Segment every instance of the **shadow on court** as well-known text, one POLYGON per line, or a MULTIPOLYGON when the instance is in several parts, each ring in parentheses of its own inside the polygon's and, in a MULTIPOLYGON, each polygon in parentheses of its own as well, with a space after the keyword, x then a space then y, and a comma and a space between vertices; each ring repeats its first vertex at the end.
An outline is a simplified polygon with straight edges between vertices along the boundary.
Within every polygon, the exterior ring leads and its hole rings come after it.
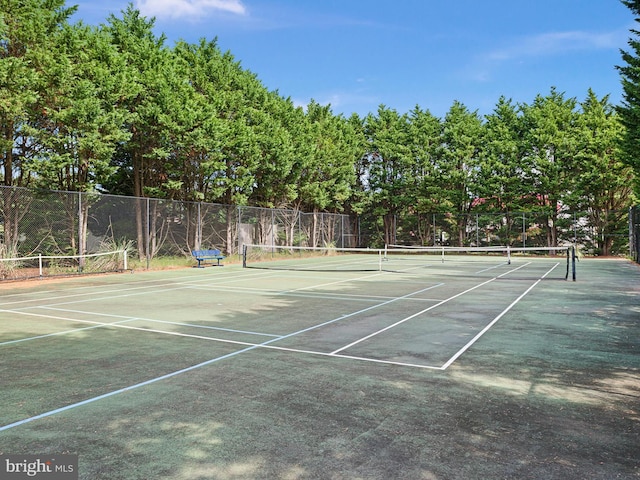
POLYGON ((640 477, 639 441, 640 355, 640 267, 621 260, 582 260, 578 282, 541 281, 445 370, 441 366, 481 331, 534 282, 524 276, 511 282, 505 278, 438 304, 485 281, 471 278, 393 277, 371 274, 332 274, 247 271, 239 268, 159 272, 67 282, 48 289, 45 283, 3 292, 0 304, 0 454, 78 453, 81 479, 522 479, 627 479, 640 477), (334 351, 400 321, 397 325, 332 356, 334 351))

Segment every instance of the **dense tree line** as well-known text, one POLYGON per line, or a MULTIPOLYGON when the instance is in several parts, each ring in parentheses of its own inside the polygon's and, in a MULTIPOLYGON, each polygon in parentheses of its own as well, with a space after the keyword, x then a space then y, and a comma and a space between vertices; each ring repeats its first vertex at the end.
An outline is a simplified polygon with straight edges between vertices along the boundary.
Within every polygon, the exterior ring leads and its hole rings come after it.
MULTIPOLYGON (((347 118, 314 101, 302 109, 276 91, 267 90, 255 74, 243 68, 230 52, 222 52, 214 39, 168 46, 166 38, 153 33, 154 23, 131 6, 98 28, 68 21, 76 10, 62 0, 0 0, 0 177, 2 185, 77 191, 102 191, 116 194, 267 207, 291 207, 306 211, 343 212, 375 219, 388 242, 400 216, 417 218, 432 212, 455 213, 456 242, 462 244, 470 212, 504 212, 507 227, 512 212, 542 210, 550 213, 546 229, 549 246, 557 243, 557 216, 564 210, 584 212, 602 237, 617 225, 610 212, 623 211, 632 203, 632 168, 624 163, 618 141, 625 131, 613 104, 590 90, 580 102, 553 88, 524 105, 500 97, 492 113, 484 117, 456 101, 442 119, 419 106, 404 114, 384 106, 362 118, 355 114, 347 118)), ((606 253, 609 247, 604 240, 597 248, 606 253)))

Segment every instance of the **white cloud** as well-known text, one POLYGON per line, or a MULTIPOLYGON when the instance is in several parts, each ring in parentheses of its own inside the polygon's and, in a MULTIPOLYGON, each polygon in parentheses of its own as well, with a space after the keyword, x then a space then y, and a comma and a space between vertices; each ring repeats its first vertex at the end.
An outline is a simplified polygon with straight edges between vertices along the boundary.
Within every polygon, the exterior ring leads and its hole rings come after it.
POLYGON ((223 12, 241 15, 246 14, 246 9, 241 0, 137 0, 136 6, 144 16, 149 16, 156 17, 160 19, 173 18, 188 18, 197 19, 214 12, 223 12))
POLYGON ((624 47, 628 30, 619 30, 597 33, 598 32, 576 31, 552 32, 511 39, 511 43, 507 46, 482 53, 474 57, 471 63, 464 72, 466 76, 478 82, 484 82, 491 81, 497 68, 507 64, 514 65, 527 63, 530 58, 555 57, 580 52, 586 52, 598 50, 618 49, 624 47))
POLYGON ((525 37, 518 40, 508 47, 495 50, 486 55, 486 59, 494 61, 503 61, 517 58, 539 56, 545 56, 561 54, 572 51, 585 50, 619 48, 624 40, 620 32, 595 33, 582 31, 568 31, 566 32, 554 32, 525 37))

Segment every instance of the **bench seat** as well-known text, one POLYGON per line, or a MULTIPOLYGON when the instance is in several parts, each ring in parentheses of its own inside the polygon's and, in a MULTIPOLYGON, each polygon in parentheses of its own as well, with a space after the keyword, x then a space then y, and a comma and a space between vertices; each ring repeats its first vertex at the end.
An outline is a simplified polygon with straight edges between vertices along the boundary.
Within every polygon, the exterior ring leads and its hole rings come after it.
POLYGON ((192 255, 198 262, 196 268, 203 268, 207 260, 213 261, 214 259, 217 263, 211 265, 222 266, 221 261, 225 258, 222 254, 220 250, 216 249, 206 249, 204 250, 193 250, 192 255))

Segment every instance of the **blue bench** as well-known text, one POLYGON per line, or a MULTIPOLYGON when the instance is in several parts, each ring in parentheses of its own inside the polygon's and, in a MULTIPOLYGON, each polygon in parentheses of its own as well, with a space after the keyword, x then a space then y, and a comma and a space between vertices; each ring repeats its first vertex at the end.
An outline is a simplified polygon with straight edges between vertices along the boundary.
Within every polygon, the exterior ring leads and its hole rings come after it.
POLYGON ((219 262, 225 258, 222 254, 220 250, 216 249, 211 249, 209 250, 192 250, 192 256, 197 260, 198 264, 196 268, 204 268, 204 263, 208 260, 217 260, 216 266, 222 266, 219 262))

